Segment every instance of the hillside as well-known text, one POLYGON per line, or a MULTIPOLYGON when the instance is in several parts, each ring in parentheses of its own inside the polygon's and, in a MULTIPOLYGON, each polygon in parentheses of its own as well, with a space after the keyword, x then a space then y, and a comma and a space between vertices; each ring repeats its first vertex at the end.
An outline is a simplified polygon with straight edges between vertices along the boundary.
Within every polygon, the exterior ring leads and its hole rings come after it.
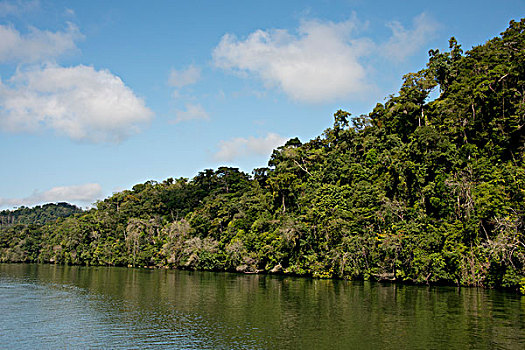
POLYGON ((42 225, 55 221, 59 218, 64 218, 82 212, 82 210, 76 206, 62 202, 60 203, 49 203, 41 206, 37 206, 30 208, 23 206, 14 210, 6 210, 0 211, 0 227, 10 226, 20 224, 29 224, 42 225))
POLYGON ((450 39, 450 52, 431 50, 427 68, 405 75, 401 89, 367 115, 353 117, 346 111, 337 111, 333 126, 305 144, 295 137, 273 152, 266 168, 255 169, 250 175, 233 168, 206 169, 191 179, 168 179, 160 183, 148 181, 98 202, 95 209, 52 222, 35 221, 32 225, 1 227, 0 261, 24 261, 92 265, 149 266, 247 272, 269 272, 335 278, 389 280, 419 283, 433 283, 525 289, 525 241, 524 237, 525 181, 524 151, 525 99, 525 19, 513 23, 499 36, 464 53, 454 38, 450 39), (440 92, 437 99, 430 101, 429 94, 436 89, 440 92))

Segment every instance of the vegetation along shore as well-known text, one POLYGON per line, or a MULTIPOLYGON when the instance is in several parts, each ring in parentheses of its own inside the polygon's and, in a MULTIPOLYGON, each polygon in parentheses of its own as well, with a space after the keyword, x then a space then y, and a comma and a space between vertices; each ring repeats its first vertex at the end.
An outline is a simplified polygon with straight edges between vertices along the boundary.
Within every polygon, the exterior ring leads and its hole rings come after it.
POLYGON ((390 280, 424 284, 449 284, 513 289, 525 293, 525 152, 525 19, 514 22, 499 36, 465 53, 452 37, 449 52, 430 50, 427 68, 405 75, 400 91, 375 107, 368 115, 354 116, 342 110, 335 113, 333 126, 305 144, 295 137, 273 152, 266 168, 254 169, 251 175, 230 167, 204 170, 191 179, 182 178, 139 184, 96 203, 94 208, 85 211, 64 203, 0 211, 0 262, 35 262, 60 264, 159 267, 255 273, 281 273, 327 278, 390 280), (430 101, 429 93, 437 91, 436 98, 430 101))

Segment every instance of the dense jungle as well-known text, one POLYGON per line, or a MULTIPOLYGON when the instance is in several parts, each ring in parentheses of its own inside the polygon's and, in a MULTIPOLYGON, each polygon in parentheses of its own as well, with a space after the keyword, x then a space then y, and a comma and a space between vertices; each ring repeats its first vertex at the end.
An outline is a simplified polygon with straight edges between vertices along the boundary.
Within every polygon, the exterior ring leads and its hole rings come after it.
POLYGON ((35 262, 61 264, 148 267, 287 274, 325 278, 384 280, 422 284, 446 284, 520 290, 525 294, 525 132, 525 18, 518 22, 512 21, 505 33, 464 53, 454 37, 449 40, 449 51, 430 50, 427 66, 418 72, 406 74, 399 92, 390 96, 366 115, 354 116, 343 110, 335 112, 333 125, 316 138, 305 142, 293 137, 272 153, 267 167, 255 169, 251 174, 229 167, 202 170, 194 178, 169 178, 161 182, 149 181, 112 195, 85 211, 65 203, 1 211, 0 216, 0 262, 35 262))

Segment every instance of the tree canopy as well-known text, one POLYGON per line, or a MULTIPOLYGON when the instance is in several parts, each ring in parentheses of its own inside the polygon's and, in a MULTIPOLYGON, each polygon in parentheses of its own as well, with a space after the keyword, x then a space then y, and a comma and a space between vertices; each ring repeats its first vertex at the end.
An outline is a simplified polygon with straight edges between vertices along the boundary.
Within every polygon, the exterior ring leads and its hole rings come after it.
MULTIPOLYGON (((184 178, 138 184, 97 203, 96 208, 71 216, 61 214, 57 209, 73 209, 59 203, 52 220, 40 218, 39 209, 23 209, 25 217, 2 225, 0 233, 0 260, 93 265, 139 266, 295 274, 325 278, 392 280, 416 283, 435 283, 520 289, 525 293, 525 165, 525 18, 518 22, 512 21, 505 33, 464 53, 455 38, 450 39, 450 51, 430 50, 428 65, 418 72, 405 75, 400 91, 375 107, 369 114, 355 117, 345 110, 335 113, 333 126, 305 144, 295 137, 273 152, 266 168, 255 169, 251 175, 230 167, 203 170, 192 179, 184 178), (437 90, 439 97, 430 101, 431 92, 437 90)), ((3 211, 0 218, 13 214, 3 211)))

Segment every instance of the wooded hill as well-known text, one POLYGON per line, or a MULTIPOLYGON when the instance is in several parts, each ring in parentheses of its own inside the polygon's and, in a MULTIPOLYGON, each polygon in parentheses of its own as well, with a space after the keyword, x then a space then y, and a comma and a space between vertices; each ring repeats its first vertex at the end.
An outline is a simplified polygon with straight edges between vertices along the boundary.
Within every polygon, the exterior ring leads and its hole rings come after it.
POLYGON ((378 104, 370 114, 354 117, 344 111, 337 111, 333 125, 320 136, 305 143, 295 137, 273 152, 266 168, 255 169, 251 175, 230 167, 202 171, 192 179, 168 179, 160 183, 149 181, 118 193, 96 204, 97 208, 41 225, 21 225, 2 227, 0 235, 0 261, 102 265, 145 266, 248 272, 268 272, 334 278, 389 280, 419 283, 441 283, 471 286, 502 287, 525 290, 525 245, 524 240, 525 174, 524 158, 525 92, 525 22, 514 22, 499 36, 464 53, 454 38, 450 39, 450 52, 431 50, 427 67, 419 72, 407 74, 399 93, 378 104), (437 88, 440 93, 437 99, 429 102, 429 93, 437 88))
POLYGON ((20 224, 29 224, 42 225, 47 223, 56 221, 59 218, 64 218, 72 215, 76 213, 82 213, 81 209, 73 205, 62 202, 57 204, 51 203, 45 204, 41 206, 37 206, 30 208, 23 206, 14 210, 6 210, 0 211, 0 227, 5 227, 20 224))

